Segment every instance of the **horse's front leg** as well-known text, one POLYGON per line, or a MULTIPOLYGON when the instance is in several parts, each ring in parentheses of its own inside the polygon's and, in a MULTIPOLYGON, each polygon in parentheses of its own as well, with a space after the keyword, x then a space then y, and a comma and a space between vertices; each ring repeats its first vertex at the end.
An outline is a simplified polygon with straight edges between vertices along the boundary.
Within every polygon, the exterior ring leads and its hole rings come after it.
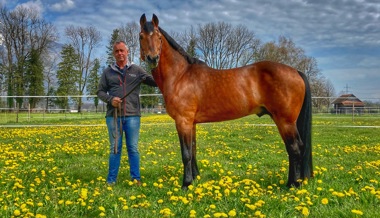
POLYGON ((195 156, 196 151, 196 147, 195 142, 196 144, 195 135, 196 135, 195 128, 195 124, 187 125, 182 124, 178 124, 176 125, 180 143, 181 149, 182 160, 184 169, 182 190, 183 189, 187 189, 187 188, 192 182, 195 177, 199 174, 195 156))

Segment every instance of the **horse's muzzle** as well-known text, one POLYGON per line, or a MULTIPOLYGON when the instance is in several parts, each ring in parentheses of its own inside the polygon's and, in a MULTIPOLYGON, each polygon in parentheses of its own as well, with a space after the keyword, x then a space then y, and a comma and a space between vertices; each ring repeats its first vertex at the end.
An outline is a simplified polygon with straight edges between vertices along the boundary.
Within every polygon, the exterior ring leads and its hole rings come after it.
POLYGON ((152 57, 148 55, 146 56, 146 60, 150 67, 153 68, 157 67, 159 62, 159 57, 158 55, 153 57, 152 57))

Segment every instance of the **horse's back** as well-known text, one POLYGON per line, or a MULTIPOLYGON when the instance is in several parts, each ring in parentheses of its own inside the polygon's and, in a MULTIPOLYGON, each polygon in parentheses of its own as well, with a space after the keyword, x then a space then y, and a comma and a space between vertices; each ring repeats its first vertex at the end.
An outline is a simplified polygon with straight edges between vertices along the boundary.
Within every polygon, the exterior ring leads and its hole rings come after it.
MULTIPOLYGON (((276 113, 280 110, 289 110, 290 104, 296 104, 296 102, 303 98, 303 93, 304 85, 301 78, 296 70, 286 65, 268 61, 264 61, 245 66, 224 70, 218 70, 209 68, 201 65, 197 70, 192 69, 194 83, 193 90, 190 92, 196 100, 197 110, 195 118, 195 122, 209 122, 235 119, 252 114, 262 115, 267 113, 271 114, 276 113)), ((298 111, 298 106, 295 106, 295 110, 298 111)))

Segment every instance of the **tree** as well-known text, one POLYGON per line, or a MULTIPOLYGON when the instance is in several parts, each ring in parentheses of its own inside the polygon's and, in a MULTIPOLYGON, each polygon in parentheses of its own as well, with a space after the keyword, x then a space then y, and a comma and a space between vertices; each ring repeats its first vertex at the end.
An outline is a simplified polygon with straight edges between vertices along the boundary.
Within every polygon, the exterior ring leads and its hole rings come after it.
MULTIPOLYGON (((78 95, 82 96, 85 91, 87 83, 88 78, 90 73, 90 69, 93 65, 92 55, 93 49, 99 46, 101 39, 101 35, 99 31, 95 27, 91 26, 87 27, 75 27, 71 25, 64 29, 66 34, 69 39, 73 48, 74 48, 78 58, 77 62, 80 70, 76 71, 79 74, 76 76, 77 80, 75 82, 77 89, 78 95)), ((81 112, 82 98, 78 98, 73 100, 77 103, 78 112, 81 112)))
MULTIPOLYGON (((33 49, 26 62, 27 62, 27 66, 25 78, 25 79, 30 82, 27 84, 27 94, 30 96, 40 96, 44 94, 43 73, 43 64, 40 55, 37 51, 33 49)), ((42 98, 32 97, 29 100, 30 106, 31 108, 35 108, 37 104, 41 99, 42 98)))
MULTIPOLYGON (((7 94, 9 95, 24 96, 28 90, 27 87, 32 87, 35 80, 28 80, 34 77, 27 76, 28 66, 28 61, 36 58, 47 52, 50 46, 57 38, 56 32, 53 25, 40 18, 39 12, 35 9, 24 6, 19 6, 13 11, 8 11, 4 6, 0 10, 0 15, 1 19, 0 28, 0 32, 3 37, 4 48, 1 52, 1 56, 4 67, 7 90, 7 94), (33 58, 29 57, 34 54, 33 58)), ((17 97, 16 100, 18 108, 22 107, 23 101, 23 97, 17 97)), ((13 100, 9 98, 8 103, 8 107, 13 107, 13 100)), ((37 60, 35 63, 39 64, 37 60)))
MULTIPOLYGON (((50 52, 49 54, 44 57, 45 62, 44 71, 44 82, 45 86, 46 96, 54 96, 56 93, 56 71, 58 59, 58 55, 60 55, 54 52, 50 52)), ((52 107, 53 107, 56 101, 56 99, 51 97, 46 97, 46 101, 45 108, 47 112, 51 106, 52 107)))
MULTIPOLYGON (((57 77, 58 83, 58 87, 56 93, 59 96, 64 96, 75 95, 78 91, 78 87, 75 85, 81 75, 80 72, 79 60, 78 56, 79 56, 76 52, 74 48, 71 44, 67 44, 63 46, 61 53, 62 61, 58 64, 57 77)), ((62 109, 69 109, 69 99, 64 97, 59 97, 56 102, 62 109)))
POLYGON ((312 57, 308 57, 305 52, 302 48, 296 46, 292 40, 285 37, 279 37, 278 43, 274 42, 274 41, 263 44, 260 48, 256 54, 256 61, 269 60, 282 63, 291 66, 300 71, 305 73, 310 83, 312 95, 313 97, 317 97, 313 101, 313 107, 319 109, 328 108, 330 104, 329 97, 332 97, 334 94, 334 89, 332 86, 331 82, 327 80, 321 75, 316 59, 312 57))
POLYGON ((199 58, 199 55, 197 53, 197 40, 198 42, 196 31, 193 26, 191 26, 189 31, 186 31, 181 34, 173 33, 171 33, 172 38, 179 42, 177 43, 184 46, 186 52, 191 56, 197 58, 199 58))
POLYGON ((197 48, 201 54, 200 57, 210 66, 219 69, 227 69, 245 65, 254 61, 254 55, 260 42, 255 36, 253 32, 248 31, 248 29, 241 25, 234 27, 229 24, 222 22, 216 23, 209 23, 203 26, 199 25, 198 29, 197 48))
POLYGON ((140 26, 135 22, 130 22, 125 25, 120 27, 119 29, 120 33, 120 39, 124 41, 125 41, 128 46, 129 50, 128 55, 129 60, 133 62, 138 61, 140 56, 139 53, 139 47, 140 49, 139 42, 139 36, 140 26))
POLYGON ((106 46, 107 50, 107 59, 106 64, 109 65, 113 63, 114 63, 115 59, 114 61, 113 48, 113 44, 117 41, 119 40, 120 36, 120 30, 118 29, 114 29, 109 42, 108 46, 106 46))
MULTIPOLYGON (((93 68, 91 69, 89 77, 87 91, 89 95, 96 95, 97 90, 100 77, 100 71, 99 73, 100 67, 100 63, 99 59, 95 59, 94 62, 93 68)), ((97 113, 97 109, 99 102, 99 101, 98 97, 95 97, 93 98, 96 111, 97 113)))

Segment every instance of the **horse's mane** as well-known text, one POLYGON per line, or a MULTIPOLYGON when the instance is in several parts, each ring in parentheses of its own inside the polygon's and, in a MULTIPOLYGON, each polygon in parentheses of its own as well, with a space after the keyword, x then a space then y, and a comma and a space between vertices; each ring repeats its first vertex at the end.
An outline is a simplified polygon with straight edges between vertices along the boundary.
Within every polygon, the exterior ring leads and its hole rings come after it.
POLYGON ((190 64, 204 64, 206 63, 202 61, 189 55, 167 32, 165 32, 162 28, 158 27, 160 32, 161 32, 168 42, 172 47, 174 49, 180 53, 188 62, 190 64))

